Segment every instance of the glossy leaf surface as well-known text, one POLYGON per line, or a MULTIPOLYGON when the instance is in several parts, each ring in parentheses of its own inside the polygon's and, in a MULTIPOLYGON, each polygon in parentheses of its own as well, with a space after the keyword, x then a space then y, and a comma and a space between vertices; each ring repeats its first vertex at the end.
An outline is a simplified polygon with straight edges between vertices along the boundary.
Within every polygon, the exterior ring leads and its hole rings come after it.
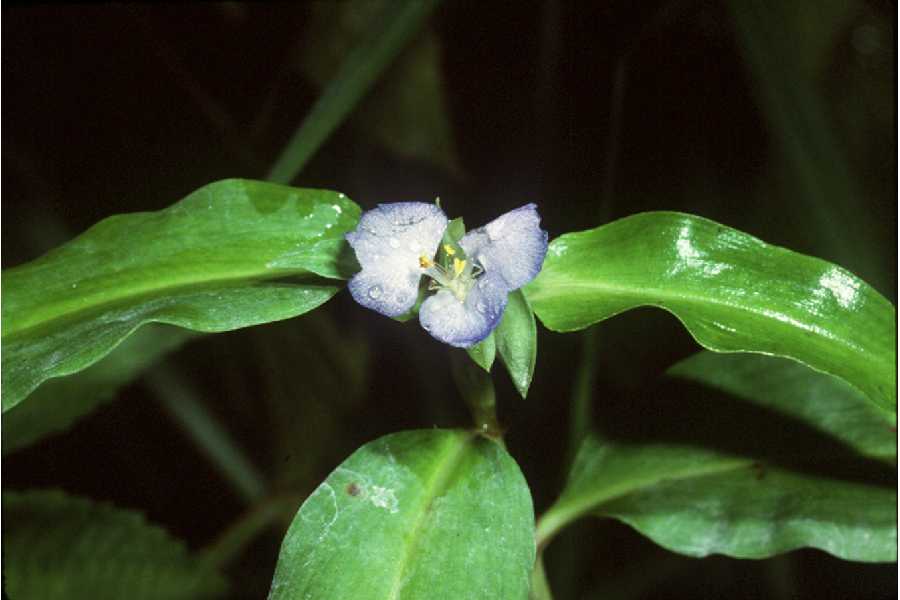
POLYGON ((614 415, 605 415, 611 431, 589 437, 582 445, 562 496, 538 523, 538 539, 545 544, 561 527, 586 514, 613 517, 625 522, 667 549, 696 557, 719 553, 741 558, 761 558, 801 547, 816 547, 843 559, 869 562, 894 561, 896 557, 895 433, 857 391, 835 378, 812 371, 792 361, 758 356, 703 353, 676 366, 668 383, 641 400, 649 403, 667 392, 692 394, 695 398, 654 406, 654 422, 614 437, 611 429, 620 429, 614 415))
POLYGON ((343 234, 356 226, 360 208, 340 193, 317 190, 305 190, 246 180, 227 180, 207 185, 162 211, 115 216, 102 221, 72 241, 34 261, 3 272, 3 410, 15 405, 44 380, 80 371, 106 355, 129 334, 145 323, 160 322, 204 332, 224 331, 296 316, 321 305, 336 293, 339 287, 315 276, 341 277, 339 262, 344 250, 343 234))
POLYGON ((219 597, 224 590, 224 582, 220 576, 189 555, 185 546, 162 529, 148 523, 140 514, 55 491, 35 491, 16 493, 4 491, 2 496, 4 560, 4 589, 10 598, 135 599, 186 599, 219 597))
POLYGON ((891 415, 896 414, 896 308, 866 283, 844 269, 824 261, 767 244, 751 236, 700 217, 677 213, 658 212, 634 215, 589 231, 566 234, 552 241, 542 271, 526 289, 526 295, 543 324, 554 331, 575 331, 637 306, 654 305, 675 314, 703 347, 720 352, 755 352, 792 358, 816 369, 842 378, 864 392, 872 402, 891 415))
POLYGON ((309 597, 324 600, 356 597, 402 599, 480 598, 527 599, 529 580, 535 557, 533 511, 528 487, 516 463, 498 443, 464 431, 424 430, 389 435, 361 447, 328 477, 303 504, 284 540, 269 597, 274 600, 309 597))

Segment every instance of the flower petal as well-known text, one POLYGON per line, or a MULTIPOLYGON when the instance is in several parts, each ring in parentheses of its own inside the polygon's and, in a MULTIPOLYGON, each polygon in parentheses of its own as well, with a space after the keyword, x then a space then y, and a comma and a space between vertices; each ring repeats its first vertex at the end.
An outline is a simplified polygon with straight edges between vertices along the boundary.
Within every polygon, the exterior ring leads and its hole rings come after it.
POLYGON ((362 305, 387 316, 395 317, 407 312, 415 303, 418 291, 418 284, 423 272, 419 262, 419 256, 434 257, 447 224, 447 218, 437 205, 426 203, 405 202, 399 203, 383 204, 363 214, 355 231, 348 233, 345 237, 355 251, 357 259, 363 270, 350 280, 349 289, 354 299, 362 305))
POLYGON ((504 280, 509 291, 518 289, 533 279, 541 269, 548 248, 548 233, 539 227, 540 219, 535 204, 528 204, 504 214, 486 225, 467 233, 459 242, 466 254, 480 264, 487 274, 498 275, 504 280))
POLYGON ((488 336, 499 323, 506 305, 508 292, 506 283, 501 277, 486 274, 481 277, 468 293, 464 302, 460 302, 449 290, 442 290, 425 300, 420 308, 419 315, 420 322, 424 329, 440 341, 456 347, 466 348, 478 343, 488 336))
POLYGON ((397 317, 409 311, 415 303, 417 298, 419 281, 421 276, 421 269, 403 271, 382 267, 370 267, 362 271, 353 277, 348 284, 348 288, 354 300, 365 307, 390 317, 397 317))

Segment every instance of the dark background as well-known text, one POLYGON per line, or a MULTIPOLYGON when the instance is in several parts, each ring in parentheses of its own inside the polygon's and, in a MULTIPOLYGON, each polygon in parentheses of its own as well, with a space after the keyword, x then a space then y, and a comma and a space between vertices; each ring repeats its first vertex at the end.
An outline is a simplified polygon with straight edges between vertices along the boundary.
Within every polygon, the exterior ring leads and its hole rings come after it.
MULTIPOLYGON (((896 7, 888 2, 769 3, 744 11, 722 2, 561 2, 551 0, 483 3, 447 0, 431 19, 443 106, 438 123, 416 102, 391 105, 393 88, 412 85, 394 68, 357 115, 328 141, 293 184, 341 190, 366 209, 380 202, 441 199, 447 212, 475 226, 525 202, 537 202, 550 238, 645 210, 681 210, 709 217, 772 242, 836 262, 857 273, 896 303, 896 7), (377 126, 398 111, 423 133, 425 144, 411 151, 388 142, 377 126)), ((208 182, 227 177, 262 178, 318 95, 320 81, 309 55, 339 21, 340 5, 211 3, 195 5, 3 5, 2 268, 30 260, 110 214, 161 209, 208 182)), ((356 447, 383 434, 410 428, 467 426, 468 418, 450 379, 445 350, 415 326, 372 317, 342 293, 313 316, 193 341, 159 366, 183 380, 268 477, 274 490, 302 498, 356 447), (310 337, 335 349, 326 360, 308 349, 310 337), (363 365, 353 379, 344 377, 345 362, 363 365)), ((140 379, 71 430, 4 458, 4 488, 52 486, 143 511, 197 550, 209 543, 248 508, 160 402, 159 390, 140 379)), ((558 542, 578 549, 579 561, 548 551, 550 578, 559 598, 890 597, 896 588, 896 566, 845 563, 817 551, 801 551, 763 561, 678 558, 616 522, 583 521, 558 542)), ((571 386, 584 337, 540 333, 539 364, 531 394, 522 402, 499 367, 495 378, 510 449, 532 485, 537 513, 548 506, 561 486, 571 386)), ((698 347, 672 316, 642 308, 596 326, 599 369, 594 391, 596 419, 627 405, 634 419, 654 418, 654 395, 633 392, 698 347)), ((283 533, 275 527, 230 564, 236 597, 264 597, 283 533)))

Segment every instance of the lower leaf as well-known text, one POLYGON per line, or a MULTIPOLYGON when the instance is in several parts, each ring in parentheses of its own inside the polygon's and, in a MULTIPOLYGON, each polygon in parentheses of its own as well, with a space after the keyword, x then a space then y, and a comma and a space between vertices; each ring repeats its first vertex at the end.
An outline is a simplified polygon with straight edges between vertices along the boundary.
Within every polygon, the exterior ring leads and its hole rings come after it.
POLYGON ((99 600, 140 599, 186 599, 218 597, 224 590, 224 580, 189 554, 183 544, 158 527, 147 523, 138 513, 68 495, 60 491, 30 491, 25 493, 3 492, 2 497, 5 593, 11 598, 58 598, 99 600))
POLYGON ((533 511, 529 489, 516 463, 498 443, 465 431, 423 430, 388 435, 360 448, 328 477, 303 504, 284 539, 269 597, 273 600, 308 597, 323 600, 353 598, 455 599, 463 598, 527 599, 530 577, 535 558, 533 511))

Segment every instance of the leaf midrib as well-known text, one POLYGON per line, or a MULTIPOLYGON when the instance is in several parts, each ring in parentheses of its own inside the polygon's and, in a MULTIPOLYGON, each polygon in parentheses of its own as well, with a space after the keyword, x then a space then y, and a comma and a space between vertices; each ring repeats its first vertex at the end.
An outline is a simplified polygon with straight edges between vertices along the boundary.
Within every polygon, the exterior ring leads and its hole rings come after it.
POLYGON ((453 434, 440 453, 433 472, 424 486, 421 506, 406 543, 387 597, 388 600, 395 600, 399 598, 408 569, 413 560, 414 554, 421 541, 423 528, 430 515, 429 508, 434 501, 445 489, 447 484, 464 453, 468 448, 473 439, 473 435, 467 432, 458 432, 453 434))
POLYGON ((690 468, 675 474, 663 474, 635 484, 623 483, 603 488, 593 494, 585 494, 581 500, 566 500, 564 495, 545 513, 538 524, 536 534, 539 545, 545 545, 553 535, 569 523, 585 514, 596 510, 603 504, 650 488, 664 481, 684 481, 696 478, 738 470, 751 465, 754 461, 747 459, 722 457, 712 465, 702 465, 697 468, 690 468))
MULTIPOLYGON (((2 338, 6 340, 15 339, 25 336, 28 332, 42 328, 53 322, 73 319, 80 315, 120 305, 142 298, 156 298, 168 293, 195 288, 199 291, 224 284, 250 284, 301 275, 316 275, 310 271, 299 269, 273 269, 262 271, 255 270, 212 277, 196 278, 192 277, 162 285, 151 285, 129 288, 123 293, 107 295, 100 290, 88 296, 48 305, 43 314, 31 319, 25 319, 23 325, 16 323, 12 315, 5 317, 4 321, 14 321, 11 325, 3 327, 2 338), (105 300, 82 306, 72 306, 80 301, 96 299, 101 297, 105 300), (54 307, 63 307, 55 312, 47 315, 54 307)), ((104 288, 108 290, 117 288, 104 288)))

